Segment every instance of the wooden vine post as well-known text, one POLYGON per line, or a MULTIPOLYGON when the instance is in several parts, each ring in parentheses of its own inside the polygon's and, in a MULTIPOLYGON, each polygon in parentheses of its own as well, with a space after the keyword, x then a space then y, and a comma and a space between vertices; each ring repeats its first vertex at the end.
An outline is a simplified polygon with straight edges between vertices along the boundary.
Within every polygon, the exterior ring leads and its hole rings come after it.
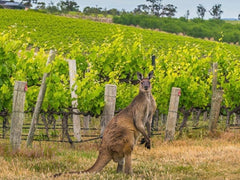
POLYGON ((87 115, 83 117, 83 124, 84 132, 86 135, 89 129, 89 122, 91 118, 91 116, 89 115, 87 115))
MULTIPOLYGON (((41 85, 37 100, 34 111, 33 115, 29 132, 27 139, 27 146, 33 145, 32 144, 33 140, 37 122, 38 122, 39 116, 41 109, 42 105, 46 90, 47 86, 46 84, 46 80, 49 75, 49 73, 44 73, 43 76, 41 85)), ((46 66, 52 62, 55 58, 56 51, 50 50, 49 56, 47 61, 46 66)))
POLYGON ((218 90, 217 87, 217 73, 218 65, 217 63, 213 63, 213 73, 212 88, 212 92, 211 107, 209 123, 209 128, 210 132, 214 133, 217 127, 217 122, 219 118, 219 116, 221 105, 222 100, 223 92, 222 90, 218 90))
POLYGON ((22 129, 24 117, 24 106, 27 87, 27 82, 17 81, 15 81, 13 99, 12 114, 11 119, 10 138, 10 143, 13 151, 17 151, 20 147, 21 143, 21 139, 22 129))
MULTIPOLYGON (((76 71, 77 71, 76 64, 76 60, 68 60, 69 70, 70 84, 71 94, 71 98, 73 98, 72 103, 73 112, 79 113, 77 112, 79 112, 77 108, 78 104, 77 99, 77 94, 75 92, 77 88, 76 84, 75 86, 76 71)), ((81 141, 81 129, 80 120, 80 116, 76 114, 73 114, 72 119, 73 117, 73 125, 74 137, 78 140, 76 141, 81 141)))
POLYGON ((105 93, 104 98, 105 104, 103 112, 101 119, 101 131, 100 136, 102 137, 104 130, 108 123, 114 116, 115 109, 116 97, 117 86, 115 85, 107 84, 105 87, 105 93))
POLYGON ((179 99, 181 95, 181 89, 176 87, 172 87, 172 89, 171 94, 169 107, 167 121, 166 126, 165 139, 166 141, 170 141, 174 139, 174 137, 176 125, 178 111, 179 99))

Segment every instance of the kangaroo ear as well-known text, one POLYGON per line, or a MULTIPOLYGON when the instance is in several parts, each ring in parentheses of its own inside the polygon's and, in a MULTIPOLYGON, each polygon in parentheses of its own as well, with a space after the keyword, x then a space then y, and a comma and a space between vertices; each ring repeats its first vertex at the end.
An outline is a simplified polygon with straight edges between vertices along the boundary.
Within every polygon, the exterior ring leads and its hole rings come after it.
POLYGON ((141 73, 137 72, 137 76, 138 80, 142 81, 141 80, 143 79, 143 75, 141 73))
POLYGON ((153 76, 153 71, 151 71, 148 75, 149 81, 153 76))

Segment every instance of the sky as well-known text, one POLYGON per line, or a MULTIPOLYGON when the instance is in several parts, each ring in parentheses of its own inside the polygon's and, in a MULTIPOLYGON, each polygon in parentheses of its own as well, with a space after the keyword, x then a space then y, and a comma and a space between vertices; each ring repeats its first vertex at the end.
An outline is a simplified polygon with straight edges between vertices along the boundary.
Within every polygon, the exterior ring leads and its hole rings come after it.
MULTIPOLYGON (((162 0, 162 4, 172 4, 176 6, 177 6, 177 12, 175 17, 180 17, 186 15, 187 10, 189 10, 190 14, 190 18, 198 17, 197 16, 197 12, 196 14, 198 4, 202 4, 204 6, 207 11, 205 14, 205 19, 211 18, 212 17, 209 13, 208 11, 216 4, 222 4, 221 10, 222 9, 223 11, 222 18, 237 18, 240 13, 240 0, 162 0)), ((81 12, 86 6, 107 8, 108 9, 115 8, 119 10, 125 9, 127 11, 131 11, 139 5, 142 4, 147 4, 146 0, 74 0, 80 7, 81 12)), ((47 4, 52 1, 50 0, 40 0, 38 1, 43 1, 47 4)), ((61 0, 52 0, 53 2, 57 2, 61 0)))

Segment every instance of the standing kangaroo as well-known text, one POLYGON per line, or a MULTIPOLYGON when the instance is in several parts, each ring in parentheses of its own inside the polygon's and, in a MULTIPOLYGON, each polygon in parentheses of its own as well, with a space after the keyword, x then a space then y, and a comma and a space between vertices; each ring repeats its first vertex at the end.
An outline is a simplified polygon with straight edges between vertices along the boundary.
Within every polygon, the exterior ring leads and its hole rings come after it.
MULTIPOLYGON (((152 95, 151 90, 152 89, 151 85, 150 80, 153 76, 153 71, 150 71, 147 78, 143 78, 143 74, 137 72, 137 76, 140 81, 139 93, 133 100, 130 105, 117 114, 112 120, 110 120, 103 134, 103 136, 99 151, 99 155, 95 163, 92 167, 85 171, 77 172, 68 172, 70 173, 97 172, 101 171, 109 162, 111 159, 118 163, 117 172, 123 172, 124 159, 125 161, 125 174, 132 174, 131 159, 131 155, 135 144, 140 134, 144 135, 145 143, 145 147, 150 149, 150 133, 151 127, 152 117, 156 109, 156 103, 152 95), (147 134, 145 131, 145 124, 147 127, 147 134)), ((56 177, 62 174, 61 173, 54 176, 56 177)))

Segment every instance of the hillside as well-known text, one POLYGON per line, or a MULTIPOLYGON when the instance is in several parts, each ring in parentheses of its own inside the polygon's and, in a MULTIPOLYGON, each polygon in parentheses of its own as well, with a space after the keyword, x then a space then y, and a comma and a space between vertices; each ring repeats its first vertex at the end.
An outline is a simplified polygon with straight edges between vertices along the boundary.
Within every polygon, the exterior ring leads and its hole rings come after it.
POLYGON ((194 44, 198 44, 206 49, 206 46, 210 47, 214 46, 214 43, 207 41, 192 38, 188 37, 184 37, 157 31, 147 30, 127 26, 95 22, 88 20, 79 19, 63 17, 30 11, 24 11, 6 10, 0 9, 0 16, 1 19, 0 24, 0 31, 9 31, 9 29, 17 29, 19 36, 28 34, 27 36, 31 38, 31 42, 38 46, 50 48, 52 47, 64 49, 69 47, 69 44, 73 43, 74 41, 78 40, 84 44, 87 45, 91 44, 93 41, 99 44, 103 42, 105 38, 108 38, 115 34, 119 33, 120 30, 125 34, 127 39, 132 39, 135 34, 141 34, 143 38, 144 43, 159 48, 166 48, 181 44, 183 45, 187 43, 194 44))
POLYGON ((203 38, 213 39, 217 41, 221 38, 223 42, 233 43, 240 44, 240 25, 236 23, 234 24, 227 23, 223 20, 215 19, 203 20, 199 18, 187 19, 183 17, 179 18, 173 18, 161 17, 161 18, 154 16, 145 15, 123 14, 123 15, 114 17, 113 20, 114 23, 121 24, 139 26, 145 28, 157 29, 168 32, 179 34, 179 33, 187 35, 192 37, 203 38))

